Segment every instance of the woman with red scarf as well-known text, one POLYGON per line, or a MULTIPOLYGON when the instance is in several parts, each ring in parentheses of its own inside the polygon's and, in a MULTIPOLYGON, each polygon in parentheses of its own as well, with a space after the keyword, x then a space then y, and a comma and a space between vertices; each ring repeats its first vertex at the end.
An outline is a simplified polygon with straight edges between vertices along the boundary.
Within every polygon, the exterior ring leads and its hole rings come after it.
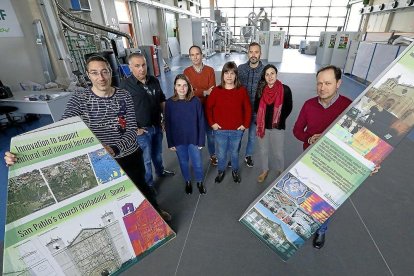
POLYGON ((292 110, 292 96, 290 88, 286 85, 282 84, 277 78, 277 69, 273 64, 268 64, 263 69, 256 94, 255 103, 255 111, 257 114, 257 121, 256 119, 257 128, 256 132, 258 139, 260 159, 262 168, 262 172, 258 178, 258 182, 263 182, 269 174, 269 156, 273 154, 276 165, 277 177, 284 169, 284 140, 285 122, 292 110))

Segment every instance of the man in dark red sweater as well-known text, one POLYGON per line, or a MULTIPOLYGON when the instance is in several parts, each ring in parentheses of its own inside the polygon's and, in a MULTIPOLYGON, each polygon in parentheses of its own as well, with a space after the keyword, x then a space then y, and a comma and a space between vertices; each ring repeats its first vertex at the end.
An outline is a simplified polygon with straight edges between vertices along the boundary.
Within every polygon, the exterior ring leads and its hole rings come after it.
MULTIPOLYGON (((293 133, 296 138, 303 142, 303 148, 304 150, 319 139, 321 135, 338 116, 353 102, 348 98, 339 94, 338 90, 341 84, 341 69, 331 65, 320 69, 316 74, 317 82, 317 96, 306 101, 301 110, 293 129, 293 133)), ((325 232, 326 232, 329 219, 328 218, 321 226, 315 234, 313 242, 313 246, 318 249, 323 248, 325 241, 325 232)))

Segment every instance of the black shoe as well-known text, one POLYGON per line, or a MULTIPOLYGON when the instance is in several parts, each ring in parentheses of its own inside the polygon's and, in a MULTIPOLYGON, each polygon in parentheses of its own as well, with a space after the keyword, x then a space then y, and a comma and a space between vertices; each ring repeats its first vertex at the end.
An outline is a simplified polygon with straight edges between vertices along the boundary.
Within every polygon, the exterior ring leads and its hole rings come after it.
POLYGON ((232 173, 233 179, 235 183, 240 183, 241 181, 241 177, 238 171, 232 171, 232 173))
POLYGON ((186 181, 185 193, 186 192, 188 194, 192 194, 192 185, 191 181, 186 181))
POLYGON ((245 158, 245 162, 248 168, 249 167, 253 167, 254 165, 253 161, 251 156, 246 156, 245 158))
POLYGON ((222 182, 223 179, 225 175, 225 172, 223 171, 218 171, 218 174, 215 179, 215 182, 218 183, 222 182))
POLYGON ((313 247, 317 249, 321 249, 324 245, 325 241, 325 233, 320 233, 316 232, 313 240, 313 247))
POLYGON ((164 169, 162 173, 159 175, 157 176, 161 177, 174 176, 175 174, 175 172, 173 171, 171 171, 164 169))
POLYGON ((229 161, 227 165, 228 168, 231 168, 232 166, 231 161, 229 161))
POLYGON ((202 182, 197 182, 197 186, 199 190, 200 194, 206 194, 206 189, 202 182))

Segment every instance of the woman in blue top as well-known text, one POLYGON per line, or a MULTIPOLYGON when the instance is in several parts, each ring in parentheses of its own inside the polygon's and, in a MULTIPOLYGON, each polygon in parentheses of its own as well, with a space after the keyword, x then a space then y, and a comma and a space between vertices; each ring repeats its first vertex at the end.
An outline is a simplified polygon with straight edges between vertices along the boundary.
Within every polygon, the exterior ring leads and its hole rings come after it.
POLYGON ((205 144, 205 122, 202 105, 199 99, 195 96, 191 85, 187 77, 183 74, 178 74, 174 81, 174 95, 166 101, 165 110, 165 126, 167 141, 169 149, 175 151, 177 154, 182 174, 186 182, 185 191, 188 195, 192 193, 191 175, 189 165, 190 158, 192 164, 198 189, 201 194, 205 194, 206 190, 203 184, 204 177, 201 158, 201 149, 205 144))

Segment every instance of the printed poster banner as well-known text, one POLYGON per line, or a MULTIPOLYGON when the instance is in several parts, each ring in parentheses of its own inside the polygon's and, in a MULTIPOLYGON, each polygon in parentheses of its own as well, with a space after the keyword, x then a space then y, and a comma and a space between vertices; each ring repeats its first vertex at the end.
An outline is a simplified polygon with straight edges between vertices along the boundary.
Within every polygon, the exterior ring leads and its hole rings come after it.
POLYGON ((321 138, 300 157, 262 194, 251 204, 239 221, 285 261, 291 257, 345 201, 362 183, 370 174, 374 167, 382 162, 411 130, 414 125, 414 42, 394 63, 387 68, 381 76, 368 87, 325 133, 321 138))
POLYGON ((2 0, 0 4, 0 37, 23 37, 23 34, 21 28, 14 10, 11 4, 11 0, 2 0))
POLYGON ((3 275, 117 275, 156 249, 175 237, 174 232, 145 198, 110 155, 106 151, 95 136, 79 118, 75 117, 58 122, 13 138, 11 142, 11 151, 17 154, 18 162, 9 169, 8 197, 4 245, 3 275))

